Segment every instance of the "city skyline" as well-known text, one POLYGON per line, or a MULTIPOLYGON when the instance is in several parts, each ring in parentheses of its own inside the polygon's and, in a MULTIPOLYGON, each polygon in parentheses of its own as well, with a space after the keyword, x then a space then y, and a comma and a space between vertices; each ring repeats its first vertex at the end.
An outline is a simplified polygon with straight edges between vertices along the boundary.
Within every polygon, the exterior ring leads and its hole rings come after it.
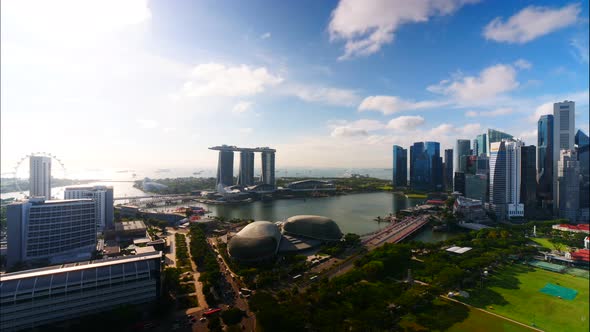
POLYGON ((36 3, 44 9, 32 13, 29 1, 2 2, 2 168, 5 173, 30 151, 51 151, 64 160, 69 169, 104 168, 216 167, 217 155, 206 150, 208 146, 233 141, 245 146, 262 146, 269 141, 278 152, 277 167, 391 167, 391 145, 408 147, 415 141, 440 141, 442 150, 454 147, 456 138, 474 139, 489 127, 520 137, 527 144, 536 144, 537 121, 542 114, 552 114, 552 103, 570 99, 576 103, 576 125, 588 134, 588 2, 545 2, 515 6, 488 2, 468 3, 450 0, 444 9, 428 2, 421 8, 412 4, 404 11, 391 11, 386 2, 376 2, 364 15, 346 10, 356 6, 356 1, 291 3, 269 9, 263 2, 201 4, 172 2, 130 1, 124 8, 103 0, 86 9, 68 2, 36 3), (534 29, 528 17, 547 20, 542 29, 534 29), (18 133, 24 124, 30 127, 26 136, 18 133), (100 19, 117 11, 117 20, 100 19), (77 29, 68 29, 69 24, 76 24, 77 29))

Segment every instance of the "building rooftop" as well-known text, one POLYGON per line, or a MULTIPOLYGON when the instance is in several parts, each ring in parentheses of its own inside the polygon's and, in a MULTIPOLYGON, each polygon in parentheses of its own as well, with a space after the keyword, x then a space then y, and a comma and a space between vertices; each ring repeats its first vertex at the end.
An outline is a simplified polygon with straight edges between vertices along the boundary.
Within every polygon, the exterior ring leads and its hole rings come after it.
POLYGON ((139 220, 135 220, 133 221, 127 221, 116 223, 115 222, 115 227, 116 231, 127 231, 139 230, 143 230, 147 229, 143 221, 139 220))
POLYGON ((123 263, 133 262, 159 258, 163 255, 160 251, 153 251, 132 256, 128 256, 87 261, 51 266, 42 268, 8 273, 2 275, 2 282, 6 281, 29 277, 34 277, 53 274, 60 272, 65 272, 81 270, 91 267, 96 267, 113 265, 123 263))
POLYGON ((459 254, 462 254, 466 252, 471 250, 473 248, 469 247, 464 247, 452 246, 454 247, 447 248, 446 251, 459 254))
POLYGON ((209 147, 210 150, 225 151, 233 151, 258 152, 276 152, 276 150, 268 147, 245 148, 240 148, 235 146, 222 145, 220 146, 209 147))

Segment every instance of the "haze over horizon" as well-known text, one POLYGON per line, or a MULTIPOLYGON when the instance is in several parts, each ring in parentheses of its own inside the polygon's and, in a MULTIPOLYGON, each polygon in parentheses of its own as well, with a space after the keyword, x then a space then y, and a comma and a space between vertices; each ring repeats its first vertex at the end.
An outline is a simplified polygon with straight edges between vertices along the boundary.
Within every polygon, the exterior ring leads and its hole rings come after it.
POLYGON ((521 137, 526 143, 535 145, 538 116, 552 112, 553 103, 568 99, 576 102, 576 126, 588 133, 589 112, 588 49, 588 1, 542 1, 504 2, 457 0, 435 1, 307 1, 272 3, 261 1, 238 2, 222 1, 189 2, 179 1, 8 1, 1 2, 1 173, 9 172, 24 155, 41 150, 56 155, 71 169, 213 168, 217 162, 217 153, 206 148, 222 144, 250 147, 267 146, 277 149, 277 168, 296 167, 391 168, 391 144, 407 146, 416 141, 440 141, 442 148, 451 148, 456 138, 472 139, 490 127, 521 137))

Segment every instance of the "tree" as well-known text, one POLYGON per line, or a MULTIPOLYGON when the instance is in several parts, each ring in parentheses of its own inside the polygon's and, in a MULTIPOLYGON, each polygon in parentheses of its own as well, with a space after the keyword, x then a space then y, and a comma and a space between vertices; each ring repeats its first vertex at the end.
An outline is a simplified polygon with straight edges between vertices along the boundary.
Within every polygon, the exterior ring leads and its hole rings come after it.
POLYGON ((242 319, 244 316, 244 312, 238 308, 234 307, 229 309, 222 312, 221 317, 223 321, 227 326, 232 325, 240 323, 242 319))
POLYGON ((552 245, 556 251, 561 252, 564 246, 563 244, 558 242, 552 241, 552 245))
POLYGON ((360 244, 360 236, 356 234, 352 233, 347 233, 346 235, 345 233, 344 239, 345 243, 349 246, 355 246, 359 244, 360 244))

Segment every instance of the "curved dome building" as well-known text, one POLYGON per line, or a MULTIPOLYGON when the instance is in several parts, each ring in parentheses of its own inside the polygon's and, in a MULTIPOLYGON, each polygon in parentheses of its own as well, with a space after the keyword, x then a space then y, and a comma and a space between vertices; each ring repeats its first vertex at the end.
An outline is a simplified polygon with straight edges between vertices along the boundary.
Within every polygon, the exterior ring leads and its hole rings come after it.
POLYGON ((283 232, 287 234, 325 241, 337 241, 341 239, 342 233, 338 225, 331 219, 325 217, 313 215, 299 215, 288 218, 283 224, 283 232))
POLYGON ((273 223, 266 221, 257 221, 247 225, 233 237, 228 241, 228 251, 230 256, 235 259, 245 261, 255 261, 262 260, 273 257, 277 253, 282 235, 278 227, 273 223))

